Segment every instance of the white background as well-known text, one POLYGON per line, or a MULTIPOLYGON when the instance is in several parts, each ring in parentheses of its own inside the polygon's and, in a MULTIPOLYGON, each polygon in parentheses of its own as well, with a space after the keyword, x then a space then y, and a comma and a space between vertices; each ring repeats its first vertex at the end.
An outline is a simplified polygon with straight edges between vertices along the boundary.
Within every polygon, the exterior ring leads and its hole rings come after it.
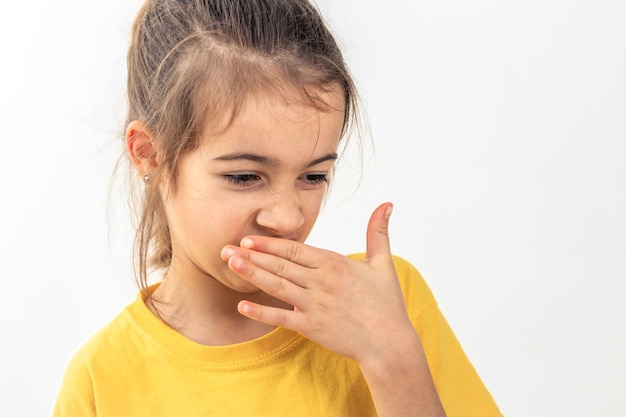
MULTIPOLYGON (((362 251, 367 217, 377 203, 389 200, 396 204, 391 230, 393 251, 415 263, 428 281, 467 352, 506 416, 626 416, 626 302, 626 24, 626 1, 535 0, 508 2, 491 0, 435 2, 320 0, 320 5, 340 40, 361 92, 376 150, 366 146, 365 175, 357 191, 358 167, 354 162, 340 167, 338 183, 309 243, 343 252, 362 251)), ((49 416, 66 363, 81 343, 133 299, 136 293, 129 265, 131 238, 119 181, 111 185, 112 170, 120 150, 124 116, 124 61, 130 24, 141 3, 137 0, 46 1, 14 2, 0 13, 0 127, 0 254, 3 292, 0 301, 0 416, 49 416)))

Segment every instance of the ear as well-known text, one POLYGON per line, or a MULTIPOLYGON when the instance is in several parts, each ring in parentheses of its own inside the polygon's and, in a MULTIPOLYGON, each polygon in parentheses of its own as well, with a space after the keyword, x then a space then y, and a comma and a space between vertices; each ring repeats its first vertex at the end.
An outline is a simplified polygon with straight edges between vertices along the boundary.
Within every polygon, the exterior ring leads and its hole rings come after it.
POLYGON ((155 137, 152 131, 141 121, 133 120, 127 127, 125 135, 126 143, 130 158, 139 176, 142 177, 147 174, 152 174, 156 169, 158 165, 158 153, 153 140, 155 137))

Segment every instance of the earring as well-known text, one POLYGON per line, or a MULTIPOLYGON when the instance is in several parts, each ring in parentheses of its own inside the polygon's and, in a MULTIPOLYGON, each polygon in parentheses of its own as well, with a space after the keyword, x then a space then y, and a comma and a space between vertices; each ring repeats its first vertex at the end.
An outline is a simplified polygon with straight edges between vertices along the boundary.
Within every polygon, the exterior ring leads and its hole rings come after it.
POLYGON ((149 174, 145 174, 143 178, 145 184, 149 184, 151 180, 151 176, 149 174))

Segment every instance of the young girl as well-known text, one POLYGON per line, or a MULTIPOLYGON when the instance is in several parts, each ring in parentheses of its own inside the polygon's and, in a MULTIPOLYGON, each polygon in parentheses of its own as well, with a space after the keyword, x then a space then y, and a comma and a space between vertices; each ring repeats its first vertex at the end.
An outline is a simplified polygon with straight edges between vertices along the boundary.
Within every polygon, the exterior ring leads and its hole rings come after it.
POLYGON ((500 412, 469 362, 415 267, 390 253, 387 229, 393 206, 385 202, 373 212, 367 230, 367 253, 347 257, 304 244, 315 222, 346 133, 356 117, 356 91, 336 43, 315 8, 305 0, 147 0, 135 21, 128 59, 129 114, 126 134, 127 154, 144 186, 137 235, 138 274, 142 289, 136 301, 82 347, 70 363, 54 411, 55 416, 403 416, 500 416, 500 412), (147 285, 150 271, 163 271, 161 283, 147 285))

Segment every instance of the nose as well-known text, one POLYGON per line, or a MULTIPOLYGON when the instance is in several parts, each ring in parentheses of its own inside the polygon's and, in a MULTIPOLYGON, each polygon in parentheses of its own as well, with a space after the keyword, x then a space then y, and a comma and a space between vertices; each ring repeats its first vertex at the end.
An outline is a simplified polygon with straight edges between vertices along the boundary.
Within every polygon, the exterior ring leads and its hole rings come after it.
POLYGON ((302 212, 299 200, 296 193, 273 193, 272 195, 259 211, 256 218, 257 224, 263 228, 267 229, 277 236, 288 236, 295 237, 298 229, 304 224, 305 219, 302 212))

